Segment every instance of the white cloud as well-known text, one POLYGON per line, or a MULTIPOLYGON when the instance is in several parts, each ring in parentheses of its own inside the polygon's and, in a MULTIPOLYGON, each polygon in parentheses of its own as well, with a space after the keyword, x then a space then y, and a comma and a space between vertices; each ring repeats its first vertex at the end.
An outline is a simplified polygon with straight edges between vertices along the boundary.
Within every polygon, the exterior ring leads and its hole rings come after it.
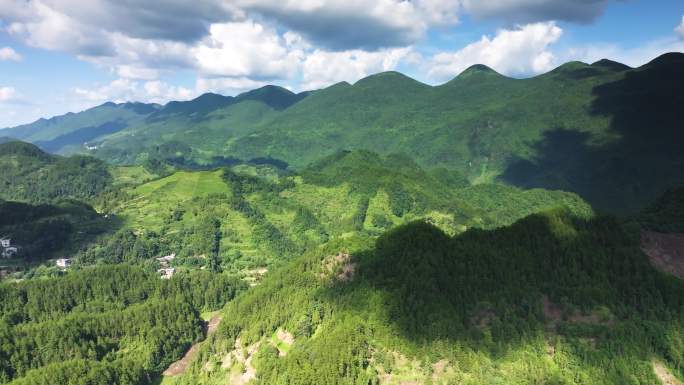
POLYGON ((189 100, 197 96, 197 93, 193 90, 184 87, 174 86, 164 82, 156 80, 157 81, 151 81, 145 82, 143 88, 146 94, 145 99, 147 102, 158 103, 162 104, 172 100, 189 100))
POLYGON ((3 103, 10 102, 16 99, 17 95, 16 90, 12 87, 0 87, 0 103, 3 103))
POLYGON ((159 71, 155 69, 149 68, 143 68, 135 66, 127 65, 119 65, 117 68, 117 73, 119 77, 131 79, 149 80, 153 80, 159 78, 159 71))
POLYGON ((675 29, 675 31, 679 34, 679 38, 684 39, 684 16, 682 16, 681 22, 675 29))
POLYGON ((372 52, 355 50, 340 52, 333 52, 317 50, 307 56, 303 63, 301 89, 317 89, 341 81, 346 81, 352 83, 366 76, 377 72, 395 69, 401 60, 409 56, 411 48, 398 48, 372 52))
POLYGON ((99 29, 84 23, 52 8, 39 1, 0 0, 0 19, 8 24, 7 31, 13 36, 32 46, 51 50, 55 50, 84 55, 106 55, 111 54, 111 47, 105 34, 99 29))
POLYGON ((511 30, 499 30, 493 38, 484 35, 479 41, 470 44, 455 52, 445 52, 434 55, 428 63, 428 77, 437 80, 447 80, 474 64, 486 64, 502 74, 517 76, 540 73, 552 69, 555 63, 554 56, 549 46, 558 41, 562 34, 562 30, 553 22, 527 24, 511 30))
MULTIPOLYGON (((287 45, 287 40, 279 35, 276 31, 251 20, 241 22, 218 24, 211 25, 210 36, 199 46, 193 49, 192 53, 196 60, 201 75, 205 77, 247 77, 260 79, 269 78, 284 78, 292 76, 303 53, 298 49, 291 50, 287 45)), ((292 44, 293 36, 289 34, 288 38, 292 44)))
POLYGON ((16 52, 13 48, 9 47, 2 47, 4 48, 0 48, 0 61, 7 61, 11 60, 14 61, 18 61, 22 60, 22 56, 16 52))
POLYGON ((123 78, 119 78, 107 84, 90 88, 74 88, 72 98, 74 102, 82 104, 85 108, 108 101, 112 101, 117 103, 130 102, 134 101, 152 103, 165 103, 171 100, 187 100, 196 96, 196 93, 192 90, 182 87, 173 86, 161 81, 155 81, 141 82, 123 78))

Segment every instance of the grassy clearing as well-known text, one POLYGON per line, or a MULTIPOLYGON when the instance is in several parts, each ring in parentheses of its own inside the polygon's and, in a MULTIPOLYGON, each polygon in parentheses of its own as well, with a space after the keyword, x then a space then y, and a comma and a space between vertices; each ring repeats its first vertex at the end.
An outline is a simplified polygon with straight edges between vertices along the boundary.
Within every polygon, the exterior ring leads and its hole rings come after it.
POLYGON ((117 167, 110 167, 110 173, 113 178, 113 185, 138 185, 149 181, 157 177, 157 175, 151 173, 141 166, 119 166, 117 167))

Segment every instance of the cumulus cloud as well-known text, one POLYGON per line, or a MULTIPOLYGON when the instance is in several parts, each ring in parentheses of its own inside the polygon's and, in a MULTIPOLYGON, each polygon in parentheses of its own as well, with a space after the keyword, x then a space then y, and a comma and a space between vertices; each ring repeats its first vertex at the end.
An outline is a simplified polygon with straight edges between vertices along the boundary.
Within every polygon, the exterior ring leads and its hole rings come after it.
POLYGON ((122 33, 135 38, 168 40, 189 42, 199 40, 207 34, 209 24, 239 16, 240 12, 227 2, 212 0, 196 0, 191 2, 180 0, 166 0, 162 2, 155 0, 92 0, 85 2, 78 0, 0 0, 0 18, 13 20, 26 23, 43 23, 54 26, 58 19, 74 22, 84 29, 122 33))
POLYGON ((325 49, 339 51, 354 49, 374 50, 386 47, 406 46, 414 43, 421 38, 430 26, 457 23, 460 0, 419 0, 413 1, 379 0, 372 1, 358 0, 299 1, 295 0, 241 0, 237 2, 246 10, 276 21, 287 28, 302 34, 309 40, 325 49))
POLYGON ((505 20, 511 23, 526 23, 557 20, 580 23, 588 23, 593 21, 602 14, 609 0, 575 0, 571 1, 563 0, 463 0, 463 6, 465 10, 477 18, 496 18, 505 20))
POLYGON ((0 61, 18 61, 22 60, 22 56, 16 52, 13 48, 9 47, 2 47, 4 48, 0 48, 0 61))
POLYGON ((307 56, 303 64, 301 89, 317 89, 341 81, 346 81, 352 83, 357 80, 373 73, 394 69, 402 59, 407 58, 411 52, 410 48, 385 49, 377 52, 369 52, 358 50, 354 50, 339 52, 334 52, 318 50, 307 56))
POLYGON ((540 73, 551 69, 555 63, 554 56, 549 47, 562 36, 562 30, 553 22, 527 24, 510 30, 499 30, 493 38, 484 35, 479 41, 470 44, 455 52, 445 52, 434 55, 428 62, 428 75, 435 80, 448 80, 473 64, 485 64, 499 72, 507 75, 518 76, 540 73))
POLYGON ((684 16, 682 16, 681 22, 675 29, 681 39, 684 39, 684 16))
MULTIPOLYGON (((193 55, 196 59, 199 71, 205 77, 250 77, 260 79, 268 79, 288 77, 296 70, 297 64, 303 54, 299 49, 290 49, 287 40, 279 35, 275 30, 249 20, 242 22, 216 24, 212 25, 210 37, 201 45, 193 49, 193 55)), ((290 40, 296 39, 290 35, 290 40)))

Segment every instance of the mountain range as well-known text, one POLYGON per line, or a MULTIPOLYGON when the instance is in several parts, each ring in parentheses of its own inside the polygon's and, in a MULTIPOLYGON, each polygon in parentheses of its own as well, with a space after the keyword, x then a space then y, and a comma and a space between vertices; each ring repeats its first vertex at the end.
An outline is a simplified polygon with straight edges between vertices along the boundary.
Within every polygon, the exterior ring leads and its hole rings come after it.
POLYGON ((232 97, 208 93, 193 100, 166 104, 116 103, 0 131, 0 251, 13 250, 0 261, 0 384, 17 385, 275 385, 554 384, 679 384, 684 377, 684 204, 683 99, 684 54, 666 54, 636 69, 605 59, 592 64, 572 62, 532 79, 511 79, 481 65, 473 66, 448 83, 432 87, 395 72, 380 73, 358 81, 297 94, 272 85, 232 97))
POLYGON ((31 142, 47 151, 60 154, 89 154, 115 164, 135 164, 154 159, 186 167, 207 168, 253 160, 274 163, 282 168, 301 169, 314 161, 341 150, 365 149, 381 154, 403 153, 427 168, 444 167, 461 172, 473 184, 497 181, 527 188, 539 187, 577 192, 598 209, 613 212, 633 212, 654 199, 670 185, 684 183, 684 153, 678 148, 684 137, 683 96, 678 87, 684 82, 684 53, 668 53, 636 69, 605 59, 592 64, 571 61, 545 74, 526 79, 508 78, 483 65, 474 65, 449 82, 432 87, 396 72, 378 73, 351 84, 341 82, 324 89, 296 94, 278 86, 268 86, 232 97, 208 93, 186 102, 171 102, 165 105, 134 103, 107 103, 79 113, 72 113, 0 131, 0 135, 31 142))

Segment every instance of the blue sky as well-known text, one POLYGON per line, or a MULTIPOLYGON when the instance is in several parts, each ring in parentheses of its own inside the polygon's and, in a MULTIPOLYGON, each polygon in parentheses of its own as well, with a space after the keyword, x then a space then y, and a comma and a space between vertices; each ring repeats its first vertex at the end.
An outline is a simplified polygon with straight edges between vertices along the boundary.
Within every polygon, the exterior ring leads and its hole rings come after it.
POLYGON ((234 94, 267 84, 278 84, 297 91, 324 87, 339 81, 352 82, 379 71, 398 70, 428 84, 439 84, 450 79, 472 64, 483 63, 506 75, 518 77, 535 76, 572 59, 590 62, 606 57, 636 67, 667 51, 684 51, 684 1, 535 0, 243 0, 196 0, 192 2, 177 0, 0 0, 0 127, 12 126, 72 111, 78 111, 109 101, 138 101, 162 103, 193 98, 206 91, 234 94))

